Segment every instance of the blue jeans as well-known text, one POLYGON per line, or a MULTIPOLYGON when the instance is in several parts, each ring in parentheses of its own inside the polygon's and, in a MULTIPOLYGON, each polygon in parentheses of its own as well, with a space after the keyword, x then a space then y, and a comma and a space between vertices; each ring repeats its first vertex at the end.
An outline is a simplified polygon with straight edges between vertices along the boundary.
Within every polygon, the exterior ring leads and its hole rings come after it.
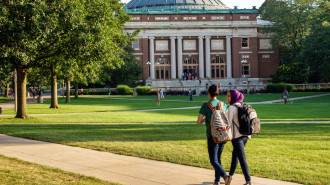
POLYGON ((218 144, 214 142, 212 137, 209 137, 207 140, 208 146, 208 150, 210 162, 212 165, 215 171, 215 178, 214 183, 216 183, 216 184, 220 182, 220 177, 226 178, 228 176, 224 170, 221 165, 221 154, 226 143, 220 143, 218 144))
POLYGON ((232 141, 233 148, 231 165, 229 175, 232 176, 233 176, 237 167, 239 161, 247 184, 251 183, 251 178, 249 172, 248 165, 246 159, 244 148, 245 144, 246 145, 248 138, 249 137, 243 136, 242 137, 234 139, 232 141))

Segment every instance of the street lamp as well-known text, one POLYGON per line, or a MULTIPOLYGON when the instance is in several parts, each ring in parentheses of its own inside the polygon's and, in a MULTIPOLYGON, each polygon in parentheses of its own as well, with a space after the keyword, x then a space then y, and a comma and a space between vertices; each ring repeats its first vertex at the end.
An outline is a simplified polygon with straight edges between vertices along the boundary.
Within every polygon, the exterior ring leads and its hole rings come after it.
POLYGON ((150 67, 151 63, 149 61, 146 63, 148 66, 148 79, 150 79, 150 67))

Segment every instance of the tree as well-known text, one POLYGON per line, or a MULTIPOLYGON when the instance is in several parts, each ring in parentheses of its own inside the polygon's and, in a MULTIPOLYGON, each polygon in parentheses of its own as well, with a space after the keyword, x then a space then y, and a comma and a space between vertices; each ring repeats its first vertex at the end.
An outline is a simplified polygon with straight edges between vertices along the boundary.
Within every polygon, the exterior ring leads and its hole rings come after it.
POLYGON ((271 76, 272 78, 271 82, 276 83, 290 83, 297 84, 304 83, 308 81, 308 72, 304 65, 302 63, 298 62, 294 62, 292 63, 286 64, 282 64, 276 71, 274 75, 271 76))
POLYGON ((119 84, 134 86, 136 85, 136 81, 140 80, 143 71, 141 66, 137 63, 136 59, 133 54, 134 49, 129 45, 125 47, 125 51, 121 56, 122 60, 124 61, 122 65, 118 66, 103 66, 101 78, 102 81, 112 86, 115 86, 119 84))
POLYGON ((308 35, 310 28, 310 23, 312 19, 312 15, 316 7, 315 4, 318 0, 266 0, 262 5, 259 10, 260 18, 272 22, 272 24, 266 26, 262 29, 263 33, 271 34, 271 38, 272 46, 282 46, 291 53, 292 56, 296 56, 296 54, 300 52, 302 39, 308 35))
POLYGON ((301 59, 308 68, 309 69, 310 77, 309 82, 330 82, 330 37, 329 38, 330 32, 330 1, 322 1, 318 7, 313 17, 313 20, 311 24, 311 30, 309 35, 303 40, 302 45, 302 51, 300 57, 301 59))
POLYGON ((8 0, 0 2, 0 60, 13 65, 17 71, 17 82, 18 106, 16 118, 28 118, 26 107, 26 85, 27 73, 30 68, 37 67, 48 68, 51 72, 52 94, 51 108, 58 108, 57 97, 57 81, 58 69, 68 61, 79 61, 80 59, 90 64, 99 64, 103 62, 116 61, 132 36, 123 34, 124 24, 129 18, 122 9, 123 5, 116 0, 106 1, 101 0, 87 1, 74 0, 48 1, 39 0, 31 1, 27 0, 21 1, 8 0))
POLYGON ((12 66, 10 64, 6 63, 1 63, 0 66, 0 84, 1 86, 5 86, 5 88, 1 88, 1 89, 5 89, 5 97, 8 97, 10 86, 11 81, 13 81, 14 75, 14 70, 12 66))

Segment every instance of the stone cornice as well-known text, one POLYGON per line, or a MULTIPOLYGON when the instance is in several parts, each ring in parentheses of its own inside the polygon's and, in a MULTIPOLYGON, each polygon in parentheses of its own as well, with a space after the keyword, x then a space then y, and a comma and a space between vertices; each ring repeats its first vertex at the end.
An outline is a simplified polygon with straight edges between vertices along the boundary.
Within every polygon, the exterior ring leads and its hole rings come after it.
POLYGON ((140 14, 140 15, 145 14, 157 14, 155 15, 164 14, 162 15, 167 14, 258 14, 258 9, 240 9, 236 8, 232 9, 204 9, 206 8, 200 9, 195 9, 191 10, 187 9, 181 9, 161 10, 148 10, 147 8, 139 9, 127 9, 125 6, 123 9, 127 14, 131 15, 135 15, 140 14))

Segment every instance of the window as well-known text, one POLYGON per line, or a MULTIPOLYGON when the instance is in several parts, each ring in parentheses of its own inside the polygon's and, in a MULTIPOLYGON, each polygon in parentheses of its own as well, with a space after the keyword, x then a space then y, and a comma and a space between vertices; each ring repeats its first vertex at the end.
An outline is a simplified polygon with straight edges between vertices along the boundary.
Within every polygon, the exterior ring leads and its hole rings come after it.
POLYGON ((197 62, 195 58, 189 57, 190 58, 186 58, 184 61, 184 64, 197 64, 197 62))
POLYGON ((217 56, 213 58, 212 59, 211 63, 213 64, 218 63, 224 63, 224 61, 221 57, 217 56))
POLYGON ((242 38, 242 48, 248 48, 249 47, 249 43, 247 42, 249 42, 248 38, 242 38))
POLYGON ((248 77, 250 75, 249 66, 250 65, 244 64, 242 66, 242 76, 245 77, 245 76, 248 77))
POLYGON ((223 59, 221 57, 217 56, 215 57, 213 57, 211 63, 211 77, 213 78, 220 79, 225 78, 225 63, 223 59))
POLYGON ((251 18, 248 16, 240 16, 240 19, 243 20, 249 20, 251 18))
POLYGON ((155 65, 156 79, 159 80, 168 80, 170 77, 170 66, 169 61, 165 58, 162 57, 157 59, 155 65))
POLYGON ((135 50, 139 50, 139 40, 134 41, 132 42, 132 46, 135 50))

